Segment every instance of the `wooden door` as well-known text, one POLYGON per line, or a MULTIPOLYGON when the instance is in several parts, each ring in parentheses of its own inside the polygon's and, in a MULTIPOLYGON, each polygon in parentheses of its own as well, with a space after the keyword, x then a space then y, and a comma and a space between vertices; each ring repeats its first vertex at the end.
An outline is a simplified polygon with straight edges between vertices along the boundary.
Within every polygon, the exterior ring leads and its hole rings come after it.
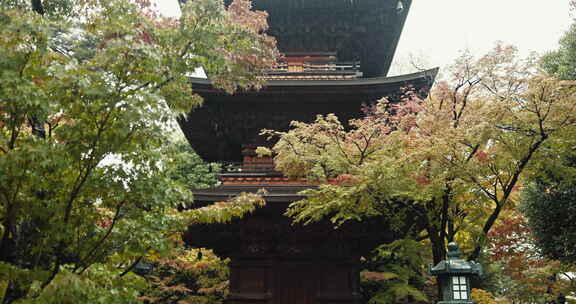
POLYGON ((285 262, 278 265, 276 273, 276 291, 274 303, 281 304, 316 304, 315 300, 318 284, 318 272, 314 264, 309 263, 285 262))

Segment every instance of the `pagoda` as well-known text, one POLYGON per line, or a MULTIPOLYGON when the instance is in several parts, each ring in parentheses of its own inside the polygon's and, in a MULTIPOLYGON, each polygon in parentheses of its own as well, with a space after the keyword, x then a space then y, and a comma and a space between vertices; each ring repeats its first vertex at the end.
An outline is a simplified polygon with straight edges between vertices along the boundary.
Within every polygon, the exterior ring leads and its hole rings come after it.
MULTIPOLYGON (((379 244, 389 242, 402 236, 381 219, 373 218, 359 223, 351 222, 335 229, 329 220, 304 226, 293 223, 284 213, 289 204, 303 198, 298 192, 313 186, 301 180, 291 180, 274 170, 272 158, 257 158, 254 151, 257 146, 272 146, 259 134, 261 129, 287 130, 292 120, 311 122, 320 114, 334 113, 344 122, 362 115, 362 105, 373 103, 383 97, 398 98, 402 87, 409 87, 427 93, 437 73, 436 69, 386 78, 412 0, 253 0, 254 9, 268 11, 269 34, 276 37, 280 51, 284 54, 276 68, 267 73, 265 87, 258 91, 244 90, 231 95, 213 87, 208 79, 191 78, 193 89, 204 98, 204 106, 191 112, 180 124, 190 144, 205 161, 223 163, 219 187, 194 191, 195 204, 200 206, 225 201, 243 192, 254 192, 265 188, 266 206, 243 218, 224 224, 190 227, 184 238, 189 244, 213 249, 219 255, 230 258, 230 292, 227 300, 228 304, 295 304, 362 303, 359 286, 360 257, 379 244)), ((407 228, 416 223, 406 223, 407 228)))

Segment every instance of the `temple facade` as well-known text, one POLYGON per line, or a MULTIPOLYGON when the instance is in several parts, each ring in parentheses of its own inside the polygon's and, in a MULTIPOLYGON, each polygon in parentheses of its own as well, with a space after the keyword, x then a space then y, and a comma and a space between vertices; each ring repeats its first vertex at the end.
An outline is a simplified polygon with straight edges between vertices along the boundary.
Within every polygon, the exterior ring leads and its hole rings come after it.
POLYGON ((255 147, 273 145, 258 134, 263 129, 287 130, 292 120, 312 122, 318 114, 335 113, 343 122, 362 116, 361 105, 373 103, 383 97, 399 97, 401 88, 409 86, 424 93, 429 89, 437 73, 435 69, 402 76, 386 77, 412 0, 253 0, 254 8, 269 12, 270 34, 277 38, 280 51, 284 54, 276 68, 266 74, 267 83, 260 91, 243 91, 230 95, 213 87, 208 79, 191 79, 194 90, 204 98, 204 106, 191 112, 180 124, 190 144, 205 161, 224 163, 219 186, 212 189, 195 190, 195 203, 200 206, 227 200, 243 192, 254 192, 265 188, 266 207, 258 209, 255 213, 227 224, 190 227, 185 237, 188 244, 214 249, 217 254, 231 258, 229 304, 294 304, 363 303, 359 287, 360 257, 377 245, 402 237, 377 218, 336 228, 328 221, 303 226, 295 224, 283 214, 289 204, 302 198, 299 191, 314 186, 301 181, 288 179, 274 169, 272 158, 257 158, 254 153, 255 147))

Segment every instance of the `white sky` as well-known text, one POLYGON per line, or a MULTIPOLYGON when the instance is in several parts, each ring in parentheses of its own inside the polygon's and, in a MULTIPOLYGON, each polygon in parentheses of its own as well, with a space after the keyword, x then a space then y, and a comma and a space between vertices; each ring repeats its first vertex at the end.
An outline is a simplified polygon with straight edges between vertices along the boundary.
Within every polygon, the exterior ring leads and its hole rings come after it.
MULTIPOLYGON (((409 57, 423 57, 424 64, 428 67, 439 66, 441 67, 452 63, 462 50, 467 49, 477 56, 481 55, 492 49, 497 41, 502 41, 507 44, 515 45, 524 56, 534 51, 540 53, 556 49, 561 36, 568 28, 572 21, 569 8, 569 0, 414 0, 411 8, 396 53, 395 61, 403 65, 409 62, 409 57)), ((402 70, 402 67, 395 66, 396 70, 402 70)))
MULTIPOLYGON (((569 0, 414 0, 396 52, 395 64, 389 74, 407 73, 410 57, 414 57, 426 67, 445 66, 452 63, 462 50, 467 49, 479 56, 487 52, 499 41, 517 46, 522 54, 526 55, 533 51, 540 53, 557 48, 559 39, 566 30, 572 21, 569 9, 569 0)), ((178 10, 177 0, 154 0, 162 12, 169 15, 177 14, 178 10)))

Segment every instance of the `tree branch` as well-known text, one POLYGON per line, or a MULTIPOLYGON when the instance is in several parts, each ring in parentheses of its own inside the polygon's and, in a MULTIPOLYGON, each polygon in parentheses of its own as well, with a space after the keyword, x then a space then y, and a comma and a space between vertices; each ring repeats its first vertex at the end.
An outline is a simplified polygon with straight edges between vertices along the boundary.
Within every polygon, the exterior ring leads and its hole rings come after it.
POLYGON ((496 221, 501 211, 503 206, 507 203, 510 196, 512 192, 518 181, 521 174, 529 162, 532 158, 534 154, 545 141, 548 137, 547 135, 543 135, 538 141, 531 146, 527 154, 521 160, 519 164, 516 172, 515 172, 505 188, 503 190, 503 194, 501 199, 492 199, 496 203, 496 207, 484 225, 482 230, 483 234, 482 239, 476 246, 469 258, 469 260, 476 260, 479 256, 482 249, 485 238, 489 231, 496 221))
POLYGON ((120 274, 119 277, 123 277, 124 276, 128 273, 135 267, 136 267, 139 262, 143 259, 145 255, 144 254, 140 256, 133 262, 133 263, 120 274))
MULTIPOLYGON (((105 234, 92 248, 84 258, 79 261, 73 271, 75 272, 76 270, 80 268, 83 263, 89 260, 100 246, 104 243, 107 238, 108 238, 120 217, 119 215, 122 207, 125 201, 121 201, 118 205, 114 216, 112 222, 109 227, 105 234)), ((88 268, 88 265, 87 265, 78 273, 81 274, 88 268)))

